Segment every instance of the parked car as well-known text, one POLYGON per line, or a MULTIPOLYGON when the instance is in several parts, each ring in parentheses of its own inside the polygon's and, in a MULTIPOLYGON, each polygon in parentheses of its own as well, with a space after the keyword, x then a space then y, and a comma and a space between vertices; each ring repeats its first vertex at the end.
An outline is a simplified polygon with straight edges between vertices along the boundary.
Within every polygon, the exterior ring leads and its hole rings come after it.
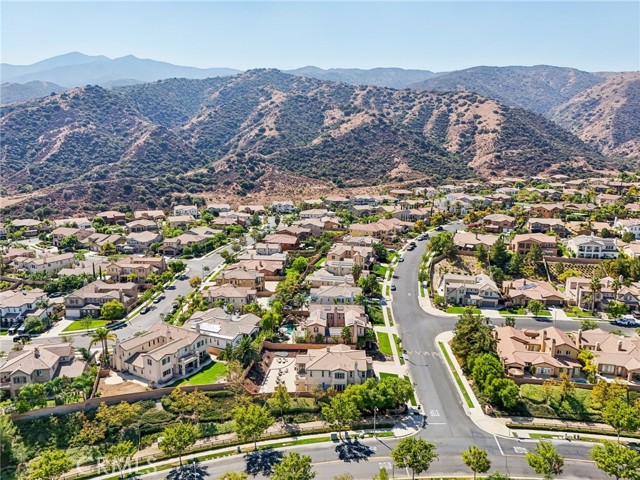
POLYGON ((53 298, 57 298, 63 296, 63 293, 61 292, 54 292, 48 295, 50 296, 48 297, 53 298))
POLYGON ((398 262, 404 262, 404 258, 402 257, 401 256, 398 260, 398 262))
POLYGON ((152 309, 149 306, 145 306, 145 307, 141 309, 140 313, 143 314, 149 313, 148 312, 152 309))
POLYGON ((158 297, 157 297, 153 300, 153 304, 154 303, 156 304, 161 302, 162 301, 162 297, 160 296, 158 297))
POLYGON ((439 226, 434 230, 439 231, 443 231, 443 227, 441 226, 439 226))
POLYGON ((637 319, 640 319, 640 312, 639 310, 635 310, 632 312, 632 316, 637 319))
POLYGON ((635 318, 629 317, 625 317, 623 318, 617 319, 612 322, 614 325, 626 327, 637 327, 638 323, 635 318))
POLYGON ((23 340, 23 339, 28 340, 31 338, 31 335, 27 334, 21 334, 13 337, 13 342, 16 343, 17 343, 23 340))
POLYGON ((395 291, 396 289, 396 287, 393 283, 390 287, 390 288, 391 291, 395 291))

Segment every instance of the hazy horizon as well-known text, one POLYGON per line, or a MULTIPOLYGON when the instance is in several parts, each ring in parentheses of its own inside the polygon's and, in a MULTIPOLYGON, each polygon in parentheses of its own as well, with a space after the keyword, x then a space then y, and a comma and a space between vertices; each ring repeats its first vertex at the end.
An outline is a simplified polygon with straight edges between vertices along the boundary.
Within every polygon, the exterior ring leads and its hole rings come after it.
POLYGON ((361 68, 393 67, 444 72, 477 66, 548 65, 571 67, 588 71, 636 71, 640 69, 640 3, 635 1, 499 2, 322 2, 308 1, 286 2, 227 2, 119 1, 60 2, 2 1, 2 63, 25 65, 74 51, 114 58, 128 55, 199 68, 223 67, 244 70, 255 68, 277 68, 283 70, 312 66, 323 68, 361 68))

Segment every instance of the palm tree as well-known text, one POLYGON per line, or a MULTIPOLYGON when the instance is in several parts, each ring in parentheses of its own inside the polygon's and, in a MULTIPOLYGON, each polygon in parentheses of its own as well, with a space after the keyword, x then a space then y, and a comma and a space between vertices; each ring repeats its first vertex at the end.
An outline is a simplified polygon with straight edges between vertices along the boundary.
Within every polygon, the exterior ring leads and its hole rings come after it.
POLYGON ((590 287, 592 294, 592 305, 591 312, 595 311, 595 306, 597 294, 597 292, 600 292, 602 288, 601 281, 600 277, 596 276, 593 276, 590 282, 590 287))
POLYGON ((101 343, 103 352, 102 355, 102 361, 107 364, 109 360, 108 355, 108 341, 115 341, 117 337, 116 334, 110 331, 104 327, 100 327, 94 331, 91 335, 91 340, 89 348, 95 344, 99 342, 101 343))
POLYGON ((614 294, 614 300, 618 300, 617 298, 618 292, 622 287, 623 285, 620 279, 621 278, 615 278, 611 283, 611 289, 613 290, 614 294))
POLYGON ((253 339, 249 336, 244 336, 235 348, 234 351, 234 358, 240 362, 241 362, 243 366, 247 367, 250 363, 258 358, 258 352, 253 342, 253 339))
POLYGON ((84 361, 89 364, 93 362, 95 358, 96 354, 96 352, 91 352, 89 348, 81 347, 77 349, 83 361, 84 361))

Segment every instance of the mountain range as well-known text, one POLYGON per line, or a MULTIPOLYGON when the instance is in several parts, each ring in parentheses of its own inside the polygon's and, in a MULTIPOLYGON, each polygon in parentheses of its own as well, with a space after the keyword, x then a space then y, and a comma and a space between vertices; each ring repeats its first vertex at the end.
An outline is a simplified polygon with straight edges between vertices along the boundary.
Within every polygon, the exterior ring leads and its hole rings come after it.
POLYGON ((581 173, 624 168, 623 161, 606 157, 563 128, 540 115, 468 92, 427 92, 345 84, 295 76, 271 69, 258 69, 231 76, 202 79, 173 79, 109 89, 91 85, 3 107, 0 123, 4 136, 0 151, 1 186, 3 195, 40 195, 43 203, 63 209, 86 208, 117 205, 142 206, 170 205, 173 195, 216 192, 228 198, 266 191, 283 195, 317 186, 326 188, 368 186, 386 183, 435 183, 449 179, 512 174, 581 173))
MULTIPOLYGON (((351 69, 340 68, 326 69, 311 66, 284 71, 293 75, 360 86, 373 86, 441 92, 458 91, 476 93, 509 106, 519 107, 542 115, 568 130, 603 153, 630 158, 640 158, 640 103, 638 99, 640 72, 590 73, 573 68, 538 65, 529 67, 517 66, 500 67, 482 66, 450 72, 434 72, 427 70, 409 70, 397 68, 351 69)), ((0 88, 0 100, 4 104, 27 100, 89 84, 110 88, 126 85, 133 85, 170 78, 200 79, 238 74, 239 70, 224 68, 204 69, 180 66, 129 56, 113 59, 102 56, 90 56, 75 52, 55 57, 30 65, 21 66, 1 64, 2 84, 0 88)))

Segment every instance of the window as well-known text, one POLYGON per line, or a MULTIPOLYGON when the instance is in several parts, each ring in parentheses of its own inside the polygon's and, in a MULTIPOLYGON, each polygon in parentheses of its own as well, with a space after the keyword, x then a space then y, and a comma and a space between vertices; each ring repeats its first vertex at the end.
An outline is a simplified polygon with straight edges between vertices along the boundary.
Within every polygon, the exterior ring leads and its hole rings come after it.
POLYGON ((171 357, 167 357, 163 358, 161 363, 163 364, 161 365, 165 365, 170 362, 171 357))
POLYGON ((147 359, 147 365, 152 366, 152 362, 151 359, 147 359))
POLYGON ((26 384, 26 377, 14 377, 13 379, 13 383, 16 384, 26 384))
POLYGON ((345 379, 345 373, 341 372, 336 372, 334 376, 335 379, 345 379))
POLYGON ((169 369, 164 371, 163 371, 162 375, 163 377, 167 376, 171 374, 171 369, 169 369))
POLYGON ((40 370, 35 370, 35 375, 39 377, 42 376, 42 371, 40 370))
POLYGON ((615 369, 614 365, 602 365, 602 372, 608 374, 613 374, 615 369))

